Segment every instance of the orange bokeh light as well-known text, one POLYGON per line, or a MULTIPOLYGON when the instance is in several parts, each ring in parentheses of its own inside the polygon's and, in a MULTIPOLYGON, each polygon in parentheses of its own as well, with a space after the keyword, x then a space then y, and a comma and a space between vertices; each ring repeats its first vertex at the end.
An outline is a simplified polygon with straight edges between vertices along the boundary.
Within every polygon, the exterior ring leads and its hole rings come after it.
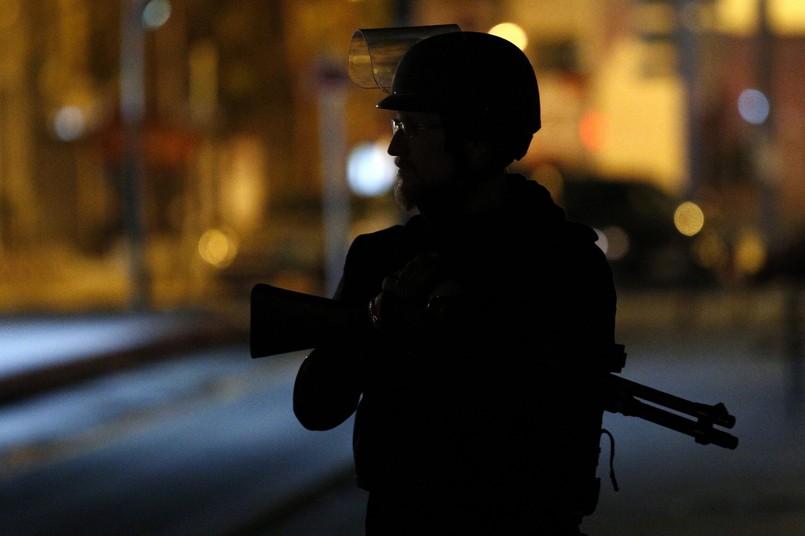
POLYGON ((606 120, 604 114, 597 112, 589 112, 583 115, 579 123, 579 136, 584 147, 589 151, 596 152, 603 149, 605 140, 605 136, 606 120))

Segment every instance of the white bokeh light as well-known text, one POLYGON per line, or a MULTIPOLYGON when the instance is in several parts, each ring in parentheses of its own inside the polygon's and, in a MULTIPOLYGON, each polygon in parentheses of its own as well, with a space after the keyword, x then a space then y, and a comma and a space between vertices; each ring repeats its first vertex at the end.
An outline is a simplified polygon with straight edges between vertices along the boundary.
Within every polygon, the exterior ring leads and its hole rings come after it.
POLYGON ((393 162, 393 158, 385 150, 387 143, 380 141, 375 143, 363 143, 356 145, 349 155, 347 165, 347 178, 350 189, 357 195, 365 197, 370 197, 384 194, 390 190, 396 175, 396 168, 393 162))
POLYGON ((84 134, 86 126, 86 119, 82 110, 77 106, 65 106, 58 110, 53 121, 53 129, 57 137, 63 141, 74 141, 80 138, 84 134))
POLYGON ((170 18, 172 11, 172 7, 169 0, 152 0, 146 4, 142 14, 142 21, 144 26, 149 29, 156 29, 162 27, 170 18))

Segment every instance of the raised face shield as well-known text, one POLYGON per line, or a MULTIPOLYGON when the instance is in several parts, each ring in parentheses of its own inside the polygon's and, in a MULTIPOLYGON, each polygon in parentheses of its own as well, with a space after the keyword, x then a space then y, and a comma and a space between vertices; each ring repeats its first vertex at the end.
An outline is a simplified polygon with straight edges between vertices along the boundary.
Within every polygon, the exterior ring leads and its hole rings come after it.
POLYGON ((348 57, 348 73, 351 80, 359 86, 365 88, 378 88, 390 94, 394 73, 401 59, 414 44, 428 37, 449 32, 461 32, 460 26, 453 24, 424 26, 366 29, 359 29, 354 32, 350 43, 348 57))

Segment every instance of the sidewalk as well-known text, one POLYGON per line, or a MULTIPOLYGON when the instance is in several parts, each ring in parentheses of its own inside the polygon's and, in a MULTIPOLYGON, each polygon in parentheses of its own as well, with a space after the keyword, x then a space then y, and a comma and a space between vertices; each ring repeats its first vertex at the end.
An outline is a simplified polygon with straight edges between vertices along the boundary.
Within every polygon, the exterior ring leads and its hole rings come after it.
POLYGON ((216 314, 196 311, 121 312, 69 315, 16 316, 0 317, 0 402, 15 400, 113 370, 132 366, 137 363, 164 358, 184 350, 213 344, 236 336, 238 329, 216 314))
MULTIPOLYGON (((220 314, 189 310, 175 311, 124 312, 10 316, 0 316, 0 402, 21 398, 75 381, 141 362, 161 358, 188 348, 195 348, 238 336, 245 342, 247 328, 220 314)), ((739 324, 774 331, 780 320, 783 294, 779 288, 768 292, 751 291, 738 293, 715 291, 701 295, 682 292, 653 292, 623 293, 619 298, 619 324, 622 331, 628 333, 638 326, 637 331, 652 331, 646 324, 663 327, 677 326, 721 329, 724 324, 739 324)))

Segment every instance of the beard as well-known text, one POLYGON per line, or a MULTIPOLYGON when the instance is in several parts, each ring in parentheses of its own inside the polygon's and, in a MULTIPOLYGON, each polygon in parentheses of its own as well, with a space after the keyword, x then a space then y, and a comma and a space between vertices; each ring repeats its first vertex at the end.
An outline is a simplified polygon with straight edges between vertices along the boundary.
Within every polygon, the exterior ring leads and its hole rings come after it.
POLYGON ((398 206, 403 210, 410 213, 415 212, 425 213, 435 216, 438 212, 445 215, 453 213, 460 208, 464 195, 462 183, 456 180, 447 181, 437 184, 423 184, 417 181, 403 179, 398 173, 394 183, 393 192, 394 198, 398 206))
MULTIPOLYGON (((468 163, 464 160, 454 157, 450 166, 451 170, 444 175, 436 176, 420 173, 418 169, 398 156, 394 161, 398 168, 393 187, 393 195, 398 206, 405 211, 412 212, 416 211, 429 213, 433 216, 441 212, 448 214, 456 212, 464 201, 466 196, 468 185, 465 180, 469 173, 468 163)), ((444 163, 440 167, 445 168, 444 163)))
POLYGON ((409 184, 402 179, 398 173, 393 186, 393 194, 395 201, 399 207, 405 211, 410 212, 416 209, 417 206, 416 197, 409 184))

